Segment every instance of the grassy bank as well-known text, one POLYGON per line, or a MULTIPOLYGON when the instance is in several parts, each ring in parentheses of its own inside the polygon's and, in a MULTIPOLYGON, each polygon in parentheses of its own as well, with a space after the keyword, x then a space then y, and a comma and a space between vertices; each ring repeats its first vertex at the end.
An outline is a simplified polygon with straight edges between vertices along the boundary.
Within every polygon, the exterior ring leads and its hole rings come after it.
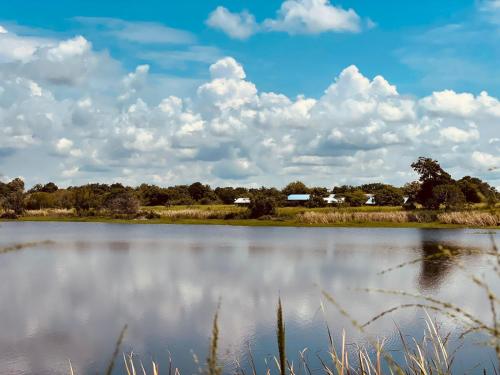
POLYGON ((138 224, 192 224, 246 226, 331 227, 392 227, 415 228, 459 228, 463 227, 500 229, 500 212, 498 208, 489 210, 479 207, 466 211, 454 212, 414 210, 406 212, 399 207, 371 207, 317 208, 291 207, 280 207, 274 217, 264 217, 260 219, 245 219, 246 208, 229 205, 194 205, 192 206, 171 206, 141 207, 141 214, 134 217, 115 217, 103 215, 93 216, 79 216, 72 210, 36 210, 26 211, 24 215, 16 219, 22 221, 96 222, 138 224))
POLYGON ((256 219, 245 218, 246 208, 229 205, 194 205, 192 206, 170 206, 142 207, 140 213, 133 217, 115 217, 102 214, 95 216, 78 216, 74 210, 30 210, 16 220, 23 221, 97 222, 137 224, 188 224, 250 226, 327 227, 392 227, 415 228, 487 228, 500 229, 500 208, 489 210, 479 207, 465 211, 454 212, 417 210, 413 211, 405 211, 398 207, 358 207, 328 208, 279 207, 275 216, 256 219))

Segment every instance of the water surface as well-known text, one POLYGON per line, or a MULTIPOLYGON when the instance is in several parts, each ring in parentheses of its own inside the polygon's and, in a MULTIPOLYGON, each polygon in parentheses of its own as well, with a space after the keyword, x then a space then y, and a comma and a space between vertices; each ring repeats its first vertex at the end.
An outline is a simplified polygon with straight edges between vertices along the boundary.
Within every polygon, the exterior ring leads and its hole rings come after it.
MULTIPOLYGON (((264 367, 264 357, 275 355, 275 312, 278 296, 282 297, 285 313, 289 358, 296 360, 298 351, 307 347, 314 371, 319 368, 315 355, 326 356, 327 341, 326 320, 338 340, 344 327, 350 342, 367 342, 332 305, 324 301, 326 314, 320 309, 322 289, 329 291, 359 322, 364 322, 385 309, 409 301, 401 297, 354 291, 358 288, 398 289, 421 293, 459 304, 487 321, 491 320, 484 293, 469 280, 467 273, 491 277, 486 256, 474 254, 476 250, 491 250, 490 232, 479 230, 452 230, 361 228, 291 228, 167 225, 123 225, 92 223, 16 223, 0 223, 0 248, 15 244, 48 240, 52 241, 0 255, 0 374, 67 374, 70 359, 77 374, 103 373, 113 352, 116 339, 125 323, 128 327, 121 351, 133 351, 146 363, 155 358, 165 370, 170 350, 175 364, 186 374, 193 374, 193 352, 204 362, 213 315, 220 299, 221 353, 228 371, 237 359, 246 363, 249 345, 260 369, 264 367), (382 275, 380 271, 404 262, 434 254, 440 246, 452 249, 456 255, 450 260, 421 261, 382 275), (456 265, 465 265, 466 271, 456 265)), ((424 325, 425 312, 417 309, 405 309, 390 315, 368 327, 371 337, 386 336, 388 347, 396 349, 400 346, 396 323, 405 334, 421 336, 424 325)), ((480 361, 488 364, 495 353, 475 344, 482 337, 470 337, 455 365, 462 372, 481 372, 475 365, 480 361)), ((444 332, 460 332, 459 323, 445 317, 435 316, 444 332)), ((115 373, 122 373, 123 367, 119 359, 115 373)), ((500 234, 494 230, 493 236, 499 244, 500 234)))

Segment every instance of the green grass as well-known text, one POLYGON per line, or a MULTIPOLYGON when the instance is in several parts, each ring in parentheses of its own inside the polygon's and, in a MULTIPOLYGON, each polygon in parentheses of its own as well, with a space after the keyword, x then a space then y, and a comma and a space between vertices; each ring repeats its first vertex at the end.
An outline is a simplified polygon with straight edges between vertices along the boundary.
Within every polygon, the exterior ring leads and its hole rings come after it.
MULTIPOLYGON (((20 217, 18 221, 47 221, 70 222, 95 222, 125 224, 185 224, 208 225, 257 226, 298 227, 383 227, 406 228, 474 228, 499 229, 500 226, 490 226, 491 220, 483 222, 459 220, 458 221, 438 219, 436 213, 431 211, 416 211, 424 219, 405 221, 405 211, 400 207, 375 207, 371 206, 334 208, 334 207, 315 208, 295 207, 280 207, 275 218, 263 220, 238 218, 225 219, 226 214, 243 214, 247 208, 231 205, 193 205, 189 206, 165 206, 141 207, 142 212, 154 212, 162 216, 154 219, 122 218, 115 218, 108 216, 98 216, 80 217, 70 212, 60 213, 56 211, 47 210, 27 212, 25 216, 20 217), (307 216, 308 212, 314 214, 307 216)), ((476 209, 459 213, 459 219, 468 213, 483 212, 488 215, 482 207, 477 207, 476 209)))
MULTIPOLYGON (((277 220, 239 219, 231 219, 227 220, 221 219, 179 219, 173 220, 164 218, 158 219, 118 219, 107 217, 77 217, 27 216, 22 217, 17 220, 3 220, 7 221, 44 222, 74 222, 97 223, 124 224, 161 224, 206 225, 221 225, 238 226, 261 227, 347 227, 386 228, 426 228, 433 229, 446 228, 450 229, 457 228, 464 228, 464 225, 450 224, 444 224, 437 222, 428 222, 424 223, 412 222, 399 223, 391 222, 353 222, 345 223, 315 224, 301 223, 291 219, 277 220)), ((467 228, 500 229, 499 226, 490 227, 469 226, 467 228)))

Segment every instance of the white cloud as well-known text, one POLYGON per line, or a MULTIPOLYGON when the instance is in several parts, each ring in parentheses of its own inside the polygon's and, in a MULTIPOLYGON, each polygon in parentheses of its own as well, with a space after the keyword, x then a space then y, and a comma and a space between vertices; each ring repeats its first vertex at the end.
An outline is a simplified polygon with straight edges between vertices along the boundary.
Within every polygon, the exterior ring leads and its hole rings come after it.
POLYGON ((113 37, 131 42, 143 44, 188 44, 193 43, 197 40, 192 33, 182 30, 168 27, 162 24, 153 22, 131 22, 116 18, 98 17, 75 17, 74 19, 82 24, 97 27, 104 28, 106 33, 113 37))
POLYGON ((221 78, 228 79, 234 79, 241 80, 247 78, 242 66, 232 57, 225 57, 210 66, 210 72, 212 79, 217 79, 221 78))
POLYGON ((48 49, 47 54, 47 58, 52 61, 56 62, 60 62, 64 61, 69 58, 82 55, 89 52, 91 48, 91 44, 82 36, 78 36, 74 38, 60 42, 57 46, 48 49))
POLYGON ((474 151, 472 154, 472 158, 473 162, 477 163, 481 168, 487 168, 487 169, 499 171, 500 169, 500 156, 496 156, 485 152, 478 151, 474 151))
POLYGON ((318 34, 324 32, 359 32, 362 28, 362 21, 358 14, 352 9, 345 10, 339 6, 332 5, 329 0, 286 0, 282 4, 277 14, 276 19, 266 19, 263 24, 268 29, 274 31, 283 31, 292 34, 318 34))
POLYGON ((441 136, 450 141, 457 143, 469 142, 471 141, 478 140, 480 137, 478 130, 474 127, 468 130, 459 129, 459 128, 451 126, 451 127, 444 128, 440 130, 441 136))
POLYGON ((74 142, 66 138, 62 138, 58 140, 55 146, 57 151, 62 153, 65 154, 70 153, 68 152, 72 149, 74 142))
POLYGON ((258 26, 254 16, 247 11, 244 11, 240 13, 232 13, 226 7, 219 6, 212 12, 210 14, 206 22, 207 25, 213 28, 218 29, 224 32, 232 38, 237 39, 246 39, 256 33, 258 29, 258 26))
POLYGON ((318 34, 326 32, 347 32, 356 33, 375 26, 374 22, 370 20, 363 21, 359 15, 352 9, 347 9, 331 4, 329 0, 286 0, 281 5, 275 18, 267 18, 260 24, 256 22, 254 15, 245 10, 240 13, 234 13, 221 6, 217 7, 209 16, 206 22, 208 26, 222 31, 232 38, 237 39, 246 39, 258 32, 285 32, 289 34, 318 34))
MULTIPOLYGON (((47 179, 74 184, 92 181, 120 181, 133 184, 144 182, 185 183, 200 180, 213 184, 282 185, 292 179, 303 179, 312 184, 356 183, 376 180, 402 184, 411 178, 409 164, 420 155, 429 155, 440 160, 455 175, 478 175, 499 186, 498 157, 498 126, 500 119, 500 101, 484 92, 478 95, 445 90, 420 98, 401 95, 395 86, 381 76, 367 77, 355 66, 346 67, 318 98, 299 96, 292 98, 278 92, 261 92, 248 78, 242 65, 232 57, 222 58, 210 66, 210 80, 198 85, 195 94, 188 96, 172 95, 159 91, 154 95, 143 95, 154 82, 162 78, 161 74, 150 75, 149 65, 140 65, 127 74, 120 69, 109 70, 108 60, 113 68, 120 65, 108 56, 99 54, 86 39, 77 37, 38 45, 29 61, 13 60, 0 65, 0 173, 11 176, 20 175, 29 176, 28 184, 47 179), (62 84, 53 81, 55 73, 64 78, 79 72, 83 79, 62 84), (58 158, 60 163, 48 162, 47 158, 58 158)), ((25 39, 12 33, 13 38, 25 39)))
POLYGON ((462 116, 466 117, 474 114, 478 108, 478 104, 472 94, 466 93, 457 93, 452 90, 446 90, 434 93, 429 97, 422 99, 421 104, 424 108, 430 111, 443 114, 448 114, 462 116))

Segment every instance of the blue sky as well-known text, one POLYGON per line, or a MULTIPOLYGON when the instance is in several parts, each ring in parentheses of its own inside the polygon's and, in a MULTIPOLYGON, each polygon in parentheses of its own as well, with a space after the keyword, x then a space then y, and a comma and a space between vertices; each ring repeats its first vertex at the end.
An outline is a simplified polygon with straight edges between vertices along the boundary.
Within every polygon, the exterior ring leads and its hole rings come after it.
MULTIPOLYGON (((247 10, 254 14, 257 20, 273 17, 282 1, 216 1, 178 2, 157 0, 109 2, 93 0, 85 1, 50 1, 26 0, 21 2, 12 2, 2 9, 2 18, 6 21, 37 30, 27 30, 27 33, 57 33, 68 36, 78 33, 88 38, 97 49, 108 49, 128 67, 132 68, 139 63, 149 63, 148 59, 137 55, 132 46, 127 46, 98 32, 91 25, 83 25, 76 21, 75 17, 110 17, 135 22, 154 22, 193 33, 200 44, 217 48, 224 54, 232 55, 245 66, 248 77, 264 91, 280 91, 288 95, 304 94, 310 96, 319 96, 324 89, 324 85, 348 65, 354 64, 368 75, 380 74, 399 87, 400 91, 422 95, 441 89, 445 83, 449 89, 477 92, 485 90, 498 96, 500 90, 497 79, 483 77, 463 77, 460 66, 449 66, 457 73, 447 77, 439 77, 439 68, 418 68, 418 61, 450 55, 462 60, 464 66, 474 65, 478 71, 489 70, 492 76, 499 72, 491 58, 498 57, 498 51, 481 51, 482 47, 475 48, 468 45, 467 41, 450 43, 443 47, 448 51, 436 51, 431 35, 424 35, 435 29, 451 25, 467 24, 473 27, 478 1, 470 0, 442 1, 438 2, 427 0, 417 2, 391 1, 369 1, 363 0, 334 2, 346 8, 352 8, 362 17, 370 18, 376 25, 373 29, 358 33, 325 33, 314 35, 290 35, 283 33, 258 35, 243 41, 233 40, 223 33, 212 29, 205 24, 208 14, 218 6, 224 6, 235 12, 247 10)), ((165 71, 183 76, 208 77, 206 66, 173 66, 169 69, 152 63, 152 71, 165 71)), ((166 46, 150 46, 152 50, 163 51, 166 46)))
POLYGON ((5 84, 0 86, 0 131, 0 174, 5 179, 20 175, 32 182, 36 179, 53 179, 64 185, 91 180, 137 183, 144 181, 168 184, 204 179, 215 184, 282 184, 291 179, 300 178, 327 185, 382 180, 399 184, 414 178, 408 167, 411 159, 425 153, 442 161, 456 176, 474 173, 498 185, 500 181, 496 166, 500 163, 497 99, 500 95, 500 2, 496 0, 462 0, 433 2, 303 0, 174 2, 170 1, 44 1, 26 0, 2 6, 0 25, 0 74, 5 84), (265 156, 274 147, 281 152, 276 158, 265 156), (24 98, 18 86, 31 88, 24 98), (136 160, 140 158, 151 161, 146 167, 136 160), (390 160, 396 152, 401 163, 390 160))

